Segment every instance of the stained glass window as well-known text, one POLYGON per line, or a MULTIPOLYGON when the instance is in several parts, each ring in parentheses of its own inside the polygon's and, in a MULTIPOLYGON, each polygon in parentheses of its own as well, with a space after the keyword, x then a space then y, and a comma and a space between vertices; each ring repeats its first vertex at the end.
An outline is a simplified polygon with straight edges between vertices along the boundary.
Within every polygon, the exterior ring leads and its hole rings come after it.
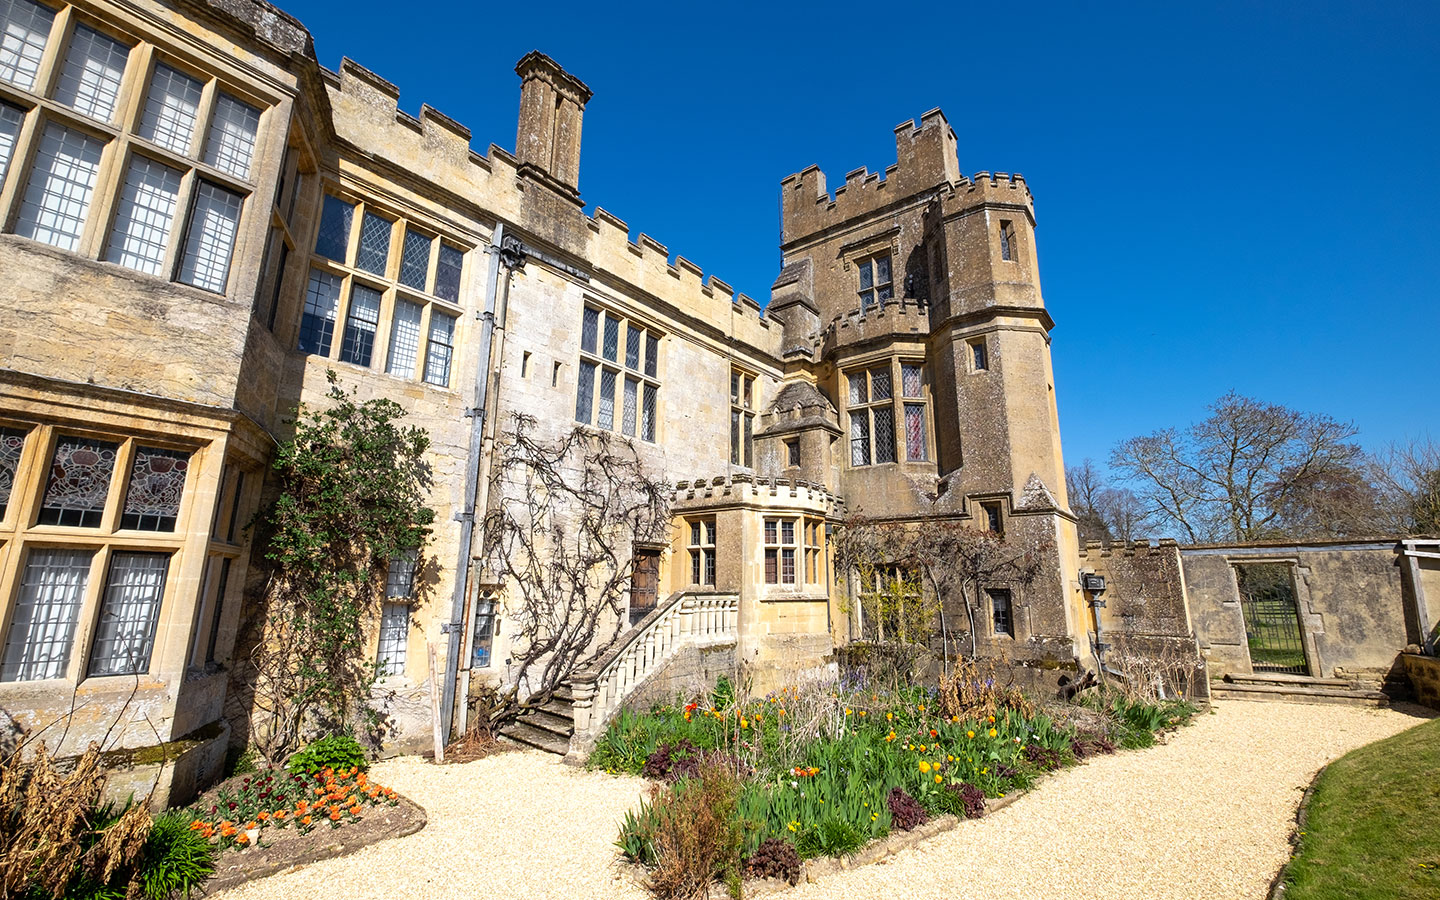
POLYGON ((40 524, 94 528, 101 524, 118 447, 116 443, 77 437, 62 437, 58 439, 39 516, 40 524))
POLYGON ((921 366, 917 364, 910 364, 906 363, 901 365, 902 375, 902 386, 903 396, 907 398, 920 398, 922 394, 922 383, 921 366))
POLYGON ((117 552, 113 555, 102 601, 96 635, 87 670, 89 676, 144 674, 148 670, 158 621, 170 557, 164 553, 117 552))
POLYGON ((185 452, 138 446, 130 476, 121 522, 121 528, 168 532, 174 531, 188 471, 189 454, 185 452))
POLYGON ((14 485, 15 476, 18 468, 25 441, 25 432, 14 429, 0 428, 0 520, 5 517, 14 485))

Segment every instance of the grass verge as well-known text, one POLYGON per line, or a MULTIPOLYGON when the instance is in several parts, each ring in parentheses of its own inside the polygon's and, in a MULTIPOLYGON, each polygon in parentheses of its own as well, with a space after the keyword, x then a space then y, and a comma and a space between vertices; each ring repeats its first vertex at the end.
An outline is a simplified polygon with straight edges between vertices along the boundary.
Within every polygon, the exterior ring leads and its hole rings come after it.
POLYGON ((1319 779, 1309 805, 1307 821, 1289 875, 1288 900, 1433 900, 1440 895, 1440 718, 1353 751, 1330 765, 1319 779))

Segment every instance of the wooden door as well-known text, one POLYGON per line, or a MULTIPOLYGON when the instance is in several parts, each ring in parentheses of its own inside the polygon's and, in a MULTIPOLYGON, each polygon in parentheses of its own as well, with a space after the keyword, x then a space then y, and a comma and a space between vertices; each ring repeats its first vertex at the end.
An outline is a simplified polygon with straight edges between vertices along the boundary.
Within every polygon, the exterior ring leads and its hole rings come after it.
POLYGON ((656 549, 636 547, 634 551, 630 605, 630 621, 633 626, 656 608, 658 597, 660 551, 656 549))

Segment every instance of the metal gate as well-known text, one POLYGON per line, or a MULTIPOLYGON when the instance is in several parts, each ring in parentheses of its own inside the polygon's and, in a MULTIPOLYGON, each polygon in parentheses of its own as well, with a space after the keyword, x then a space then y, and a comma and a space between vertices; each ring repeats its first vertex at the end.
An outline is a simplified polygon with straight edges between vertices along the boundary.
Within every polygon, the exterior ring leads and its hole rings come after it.
POLYGON ((1288 564, 1257 564, 1236 565, 1237 579, 1251 663, 1253 671, 1302 675, 1309 675, 1292 573, 1288 564))

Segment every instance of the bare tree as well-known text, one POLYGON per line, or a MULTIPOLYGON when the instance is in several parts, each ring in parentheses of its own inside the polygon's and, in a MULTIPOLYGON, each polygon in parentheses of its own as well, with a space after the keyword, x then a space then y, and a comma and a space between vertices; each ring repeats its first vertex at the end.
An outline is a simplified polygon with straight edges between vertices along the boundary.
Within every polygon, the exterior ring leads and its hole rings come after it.
POLYGON ((1393 443, 1377 456, 1373 463, 1374 478, 1384 499, 1385 508, 1389 515, 1389 533, 1440 535, 1440 445, 1428 437, 1393 443))
POLYGON ((623 632, 625 599, 631 580, 634 544, 665 542, 670 528, 667 485, 650 478, 631 441, 608 433, 576 428, 553 444, 534 437, 535 418, 515 413, 509 429, 497 443, 491 493, 493 504, 484 519, 484 552, 490 566, 499 573, 516 602, 506 605, 513 611, 510 683, 502 693, 493 719, 499 724, 518 715, 525 707, 547 702, 554 690, 592 654, 603 652, 623 632))
POLYGON ((1080 463, 1066 468, 1067 492, 1072 511, 1076 514, 1080 541, 1130 541, 1141 535, 1151 520, 1139 498, 1129 488, 1108 486, 1092 460, 1087 458, 1080 463))
POLYGON ((1180 529, 1189 541, 1245 541, 1285 535, 1285 509, 1292 508, 1320 481, 1359 467, 1364 460, 1360 448, 1351 441, 1358 429, 1325 415, 1307 413, 1230 393, 1210 405, 1210 416, 1182 431, 1172 428, 1124 441, 1114 449, 1109 463, 1132 484, 1145 514, 1180 529))

